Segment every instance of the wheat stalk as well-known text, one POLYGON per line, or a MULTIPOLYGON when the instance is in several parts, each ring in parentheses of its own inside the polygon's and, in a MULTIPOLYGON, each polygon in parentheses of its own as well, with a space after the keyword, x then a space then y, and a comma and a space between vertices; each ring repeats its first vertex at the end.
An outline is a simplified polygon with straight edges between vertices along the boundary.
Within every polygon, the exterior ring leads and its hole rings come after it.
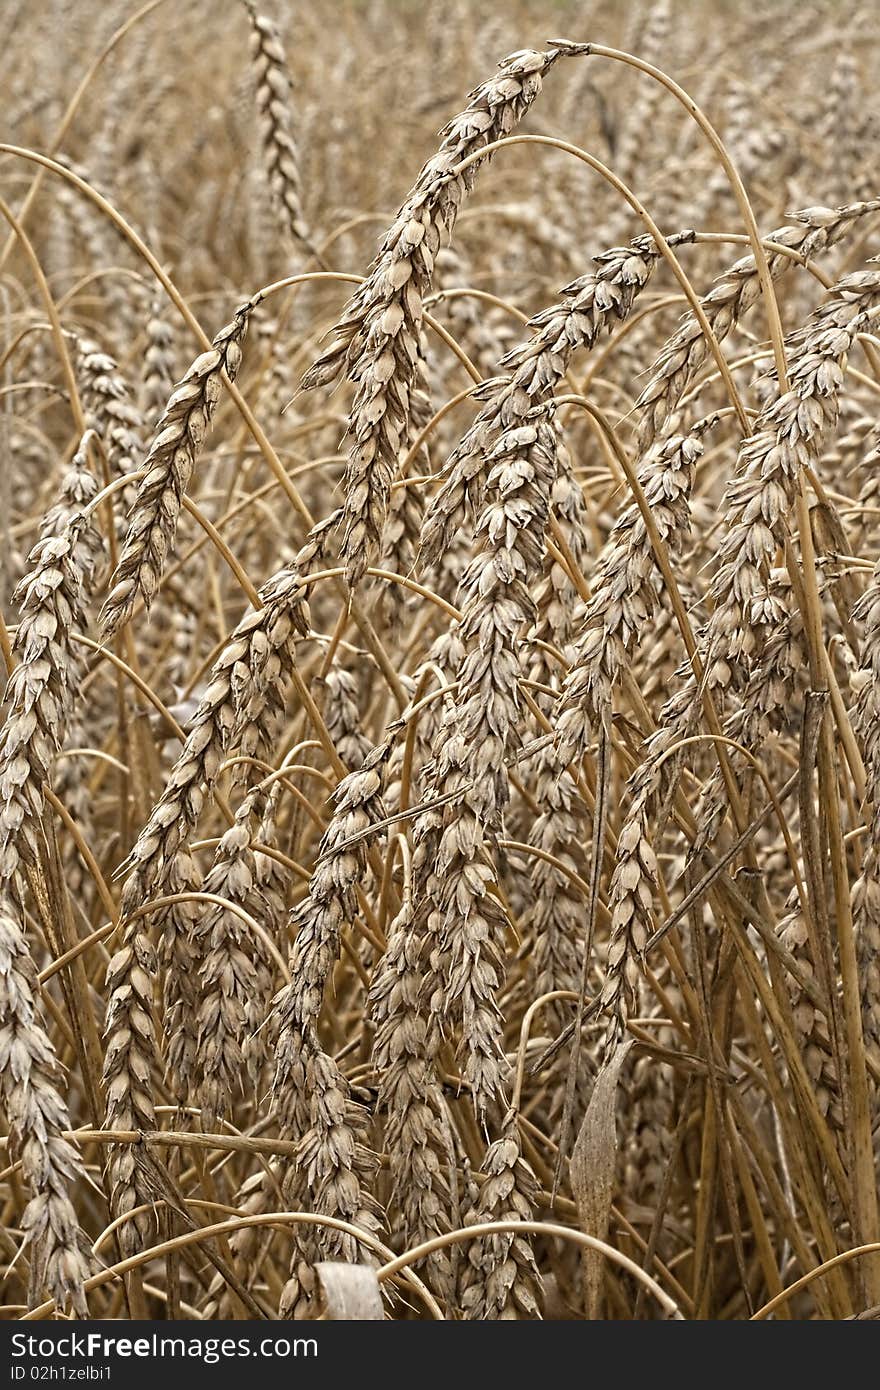
POLYGON ((246 3, 251 21, 250 48, 256 83, 256 98, 262 129, 263 151, 271 192, 283 225, 294 244, 310 254, 314 253, 303 205, 298 153, 292 118, 292 85, 283 45, 277 27, 267 16, 259 14, 253 5, 246 3))
POLYGON ((406 438, 410 416, 413 379, 420 346, 423 303, 432 283, 434 260, 442 241, 450 239, 462 199, 471 191, 482 160, 473 161, 460 173, 456 167, 481 149, 510 132, 538 96, 545 75, 565 50, 551 49, 544 52, 526 51, 509 56, 499 66, 499 72, 475 90, 466 109, 447 125, 438 153, 426 164, 383 241, 370 275, 353 297, 334 329, 336 338, 302 379, 306 390, 332 382, 344 371, 357 388, 349 419, 349 432, 353 441, 346 476, 346 496, 342 550, 350 583, 357 583, 380 542, 401 441, 406 438))
POLYGON ((38 986, 35 969, 21 928, 5 902, 0 913, 0 1090, 10 1129, 10 1154, 19 1163, 32 1195, 22 1217, 25 1246, 32 1261, 32 1303, 46 1290, 62 1310, 70 1308, 79 1317, 89 1316, 83 1285, 91 1266, 73 1203, 73 1188, 86 1175, 80 1156, 64 1135, 71 1127, 67 1106, 60 1090, 62 1073, 52 1043, 39 1019, 37 1007, 38 986))
POLYGON ((185 493, 211 421, 222 394, 223 374, 233 381, 241 364, 241 347, 254 304, 250 300, 238 309, 233 319, 215 336, 211 349, 197 357, 170 396, 158 423, 129 514, 127 532, 101 617, 106 637, 117 631, 130 617, 139 592, 148 609, 160 582, 166 557, 172 546, 185 493))

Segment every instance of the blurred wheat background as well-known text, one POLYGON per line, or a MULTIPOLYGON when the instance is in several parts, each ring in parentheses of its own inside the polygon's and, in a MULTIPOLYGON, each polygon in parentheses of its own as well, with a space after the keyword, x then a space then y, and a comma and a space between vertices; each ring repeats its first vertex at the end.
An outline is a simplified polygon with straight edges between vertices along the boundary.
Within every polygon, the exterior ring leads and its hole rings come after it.
POLYGON ((780 0, 759 10, 718 0, 594 3, 360 0, 106 4, 4 1, 0 167, 0 639, 8 678, 0 728, 0 1253, 3 1318, 833 1319, 880 1315, 880 339, 880 19, 871 5, 780 0))

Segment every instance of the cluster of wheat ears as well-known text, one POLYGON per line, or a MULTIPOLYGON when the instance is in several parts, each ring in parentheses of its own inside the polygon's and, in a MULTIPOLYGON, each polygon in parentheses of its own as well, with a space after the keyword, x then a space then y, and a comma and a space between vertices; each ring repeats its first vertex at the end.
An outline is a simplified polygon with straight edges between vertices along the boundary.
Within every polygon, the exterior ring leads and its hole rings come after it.
POLYGON ((590 3, 367 0, 277 4, 271 19, 247 3, 10 4, 1 55, 5 137, 0 147, 0 644, 8 677, 0 727, 0 1254, 4 1318, 852 1318, 880 1313, 880 345, 878 13, 844 4, 590 3))

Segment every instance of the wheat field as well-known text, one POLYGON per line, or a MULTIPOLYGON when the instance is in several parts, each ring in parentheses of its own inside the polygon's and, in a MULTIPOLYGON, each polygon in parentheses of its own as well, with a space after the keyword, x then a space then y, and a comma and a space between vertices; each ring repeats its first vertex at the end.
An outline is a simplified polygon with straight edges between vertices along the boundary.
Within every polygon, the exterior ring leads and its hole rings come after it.
POLYGON ((880 1317, 880 126, 880 15, 868 4, 781 0, 761 10, 722 1, 377 0, 84 3, 5 1, 0 200, 0 638, 8 678, 0 723, 0 1174, 3 1319, 825 1319, 880 1317))

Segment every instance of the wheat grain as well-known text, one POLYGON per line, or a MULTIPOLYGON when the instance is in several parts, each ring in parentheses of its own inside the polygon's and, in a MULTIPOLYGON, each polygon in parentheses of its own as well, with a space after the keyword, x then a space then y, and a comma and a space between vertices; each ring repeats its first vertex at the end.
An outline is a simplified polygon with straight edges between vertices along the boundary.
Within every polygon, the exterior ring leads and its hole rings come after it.
POLYGON ((232 321, 215 336, 211 350, 198 356, 172 393, 159 420, 131 508, 126 536, 102 615, 105 636, 112 635, 130 617, 138 592, 149 608, 159 584, 168 550, 172 547, 184 495, 222 392, 222 376, 234 380, 241 362, 241 347, 254 304, 247 302, 238 309, 232 321))
POLYGON ((277 27, 267 16, 259 14, 252 5, 246 4, 251 20, 250 46, 256 81, 256 98, 262 126, 263 151, 272 195, 286 231, 296 245, 313 255, 313 249, 302 201, 298 151, 293 131, 291 90, 292 86, 283 46, 277 27))
POLYGON ((456 165, 511 130, 540 93, 543 77, 562 54, 560 50, 528 51, 511 55, 500 64, 500 72, 473 91, 468 107, 446 127, 439 151, 425 166, 382 243, 371 275, 352 299, 335 329, 337 337, 303 378, 306 389, 330 383, 344 371, 358 388, 348 424, 354 442, 347 469, 343 551, 350 582, 356 584, 380 541, 401 441, 406 438, 411 408, 410 396, 419 350, 423 302, 432 282, 434 260, 443 238, 450 239, 461 201, 473 186, 480 159, 458 174, 456 165))
MULTIPOLYGON (((445 465, 440 486, 432 501, 422 527, 422 561, 435 564, 468 512, 479 507, 485 478, 484 457, 502 430, 513 428, 531 409, 550 398, 565 375, 575 350, 592 348, 602 334, 616 322, 625 319, 658 263, 659 253, 650 237, 639 237, 630 246, 616 247, 595 259, 600 269, 566 286, 561 301, 533 318, 528 325, 536 331, 534 336, 508 354, 499 364, 506 374, 489 381, 473 395, 483 403, 479 415, 445 465)), ((691 240, 692 233, 683 233, 671 239, 673 245, 691 240)))
POLYGON ((0 913, 0 1089, 10 1128, 10 1150, 33 1194, 21 1217, 25 1243, 32 1262, 32 1300, 35 1304, 46 1289, 61 1309, 71 1308, 79 1317, 88 1315, 83 1283, 91 1269, 72 1199, 75 1184, 86 1176, 80 1156, 64 1136, 71 1123, 60 1089, 61 1070, 50 1040, 37 1015, 37 975, 20 927, 5 902, 0 913))
POLYGON ((0 646, 9 678, 0 723, 0 1047, 4 1316, 193 1321, 337 1316, 348 1277, 382 1287, 387 1320, 650 1319, 657 1289, 693 1320, 845 1320, 880 1307, 877 1102, 880 1071, 880 582, 877 468, 878 155, 876 19, 858 0, 756 11, 711 0, 601 7, 591 34, 577 5, 562 5, 578 43, 551 39, 561 7, 550 0, 269 9, 247 0, 226 25, 165 6, 12 6, 3 57, 9 194, 0 254, 0 646), (181 378, 182 325, 230 320, 181 378), (771 285, 752 255, 754 227, 765 228, 771 285), (667 237, 647 236, 624 184, 667 237), (80 54, 83 82, 71 86, 60 52, 80 54), (508 58, 459 105, 454 95, 508 58), (581 1232, 608 1243, 583 1258, 581 1232))

